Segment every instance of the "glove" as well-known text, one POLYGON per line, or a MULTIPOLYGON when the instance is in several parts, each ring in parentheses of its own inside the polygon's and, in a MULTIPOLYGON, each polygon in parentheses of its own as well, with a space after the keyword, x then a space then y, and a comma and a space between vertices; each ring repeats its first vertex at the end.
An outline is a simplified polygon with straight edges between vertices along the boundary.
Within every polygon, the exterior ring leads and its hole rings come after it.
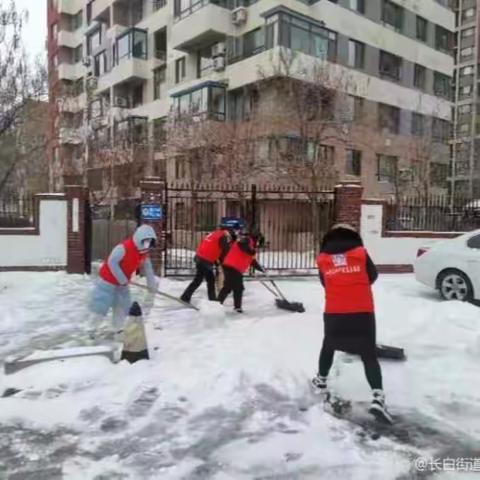
POLYGON ((149 282, 148 281, 147 287, 149 292, 152 293, 156 293, 158 290, 159 286, 159 282, 155 277, 154 279, 149 282))
POLYGON ((265 275, 267 274, 266 268, 263 266, 259 266, 259 271, 265 275))

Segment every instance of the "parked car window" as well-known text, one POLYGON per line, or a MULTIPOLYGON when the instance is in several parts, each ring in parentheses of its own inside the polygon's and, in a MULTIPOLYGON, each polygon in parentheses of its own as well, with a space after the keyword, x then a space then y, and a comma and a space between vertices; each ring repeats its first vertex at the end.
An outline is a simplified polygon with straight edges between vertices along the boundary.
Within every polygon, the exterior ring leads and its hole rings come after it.
POLYGON ((468 240, 467 245, 469 248, 480 249, 480 235, 475 235, 477 236, 472 237, 468 240))

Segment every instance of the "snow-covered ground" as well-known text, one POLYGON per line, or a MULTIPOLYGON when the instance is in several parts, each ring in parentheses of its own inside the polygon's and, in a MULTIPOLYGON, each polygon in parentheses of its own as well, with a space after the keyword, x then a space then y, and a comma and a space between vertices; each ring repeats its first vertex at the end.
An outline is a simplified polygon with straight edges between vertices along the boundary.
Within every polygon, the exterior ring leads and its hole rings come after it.
MULTIPOLYGON (((386 395, 391 412, 401 416, 412 434, 409 443, 393 437, 363 438, 351 423, 327 415, 309 393, 308 381, 316 371, 317 358, 322 339, 323 292, 316 278, 278 281, 290 299, 304 302, 307 313, 295 314, 276 309, 269 293, 259 283, 247 282, 244 316, 232 313, 230 305, 223 307, 205 302, 204 286, 194 298, 202 311, 184 310, 159 297, 146 320, 151 360, 130 365, 125 362, 115 365, 101 357, 38 365, 0 379, 0 394, 10 387, 22 390, 17 395, 0 399, 0 478, 56 480, 158 479, 267 480, 316 479, 355 480, 426 478, 413 467, 415 458, 478 458, 477 472, 463 475, 459 472, 439 474, 438 479, 478 478, 480 471, 480 308, 468 304, 440 302, 436 294, 416 283, 412 275, 382 276, 375 286, 378 341, 406 348, 407 362, 382 362, 386 395)), ((0 361, 9 354, 75 343, 84 333, 87 320, 86 301, 91 279, 62 273, 1 273, 0 278, 0 361)), ((370 394, 360 362, 354 357, 337 354, 330 384, 342 397, 369 402, 370 394)), ((186 282, 162 279, 161 289, 179 295, 186 282)), ((141 290, 132 290, 142 303, 141 290)))

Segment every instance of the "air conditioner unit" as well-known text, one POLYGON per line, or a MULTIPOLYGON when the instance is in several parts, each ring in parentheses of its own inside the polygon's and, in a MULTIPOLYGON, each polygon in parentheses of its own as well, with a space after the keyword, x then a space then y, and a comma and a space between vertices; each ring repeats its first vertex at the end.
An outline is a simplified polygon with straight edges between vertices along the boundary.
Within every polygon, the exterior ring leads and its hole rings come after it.
POLYGON ((90 67, 92 64, 92 60, 91 56, 85 56, 87 57, 83 57, 82 62, 85 67, 90 67))
POLYGON ((233 10, 232 15, 232 23, 235 25, 240 25, 246 22, 248 13, 247 9, 244 7, 240 7, 233 10))
POLYGON ((120 108, 127 108, 128 106, 128 101, 126 98, 120 97, 115 97, 114 102, 114 106, 120 108))
POLYGON ((221 42, 217 43, 212 46, 212 57, 216 57, 221 56, 225 54, 225 43, 221 42))
POLYGON ((216 71, 221 71, 225 69, 225 57, 221 56, 214 58, 213 59, 213 69, 216 71))

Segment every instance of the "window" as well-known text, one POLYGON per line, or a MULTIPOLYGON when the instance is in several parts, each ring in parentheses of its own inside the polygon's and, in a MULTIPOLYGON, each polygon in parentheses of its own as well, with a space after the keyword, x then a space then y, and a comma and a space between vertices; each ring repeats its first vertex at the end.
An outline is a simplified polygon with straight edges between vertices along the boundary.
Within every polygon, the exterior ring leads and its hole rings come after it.
POLYGON ((448 53, 452 53, 452 33, 447 30, 437 25, 435 28, 435 33, 436 37, 435 41, 436 49, 448 53))
POLYGON ((474 36, 475 32, 475 28, 471 27, 472 28, 468 28, 461 31, 461 38, 464 39, 474 36))
POLYGON ((460 99, 463 100, 471 97, 472 95, 473 90, 473 86, 471 85, 461 86, 459 93, 460 99))
POLYGON ((400 126, 400 109, 391 105, 383 104, 378 103, 378 127, 380 131, 386 130, 391 133, 398 134, 400 126))
POLYGON ((472 105, 470 104, 465 105, 459 106, 459 113, 463 115, 470 114, 472 111, 472 105))
POLYGON ((245 34, 243 38, 244 51, 243 52, 244 56, 247 57, 255 55, 259 53, 264 50, 265 44, 265 40, 264 31, 261 27, 257 29, 252 31, 245 34))
POLYGON ((432 162, 430 165, 430 183, 435 186, 443 188, 446 188, 447 184, 447 178, 449 174, 449 165, 447 164, 436 163, 432 162))
POLYGON ((442 74, 438 72, 434 72, 434 94, 445 98, 450 99, 451 95, 451 78, 446 75, 442 74))
POLYGON ((426 84, 426 69, 425 67, 418 64, 415 64, 414 69, 414 86, 419 89, 424 90, 425 90, 426 84))
POLYGON ((462 20, 464 21, 473 20, 476 14, 476 9, 474 8, 469 8, 462 11, 462 20))
POLYGON ((143 103, 143 98, 144 88, 143 84, 139 84, 134 87, 133 86, 131 100, 132 98, 132 108, 136 108, 142 105, 143 103))
POLYGON ((162 84, 164 84, 166 80, 166 67, 164 66, 159 68, 158 68, 153 71, 154 77, 154 100, 157 100, 161 98, 162 94, 161 90, 162 84))
POLYGON ((153 120, 153 142, 154 146, 158 147, 162 147, 166 143, 167 135, 167 118, 158 118, 153 120))
POLYGON ((396 4, 388 0, 384 0, 382 8, 382 21, 387 25, 393 28, 398 31, 402 31, 403 25, 403 8, 396 4))
POLYGON ((77 14, 72 16, 71 19, 71 27, 72 31, 76 31, 78 29, 82 27, 83 23, 83 13, 81 9, 77 14))
POLYGON ((349 42, 348 65, 355 68, 363 69, 365 64, 365 46, 363 43, 351 40, 349 42))
POLYGON ((74 63, 78 63, 82 61, 83 55, 83 45, 81 45, 74 49, 73 57, 74 61, 74 63))
POLYGON ((380 52, 379 70, 380 76, 386 78, 397 81, 399 81, 401 76, 402 60, 401 58, 391 54, 384 51, 380 52))
POLYGON ((466 66, 468 67, 463 67, 460 71, 460 76, 464 77, 466 76, 473 75, 474 71, 473 67, 471 66, 466 66))
POLYGON ((183 57, 181 58, 176 60, 175 65, 175 83, 179 83, 185 79, 186 77, 186 59, 187 58, 183 57))
POLYGON ((87 42, 88 40, 87 46, 88 44, 88 53, 90 54, 101 45, 102 41, 101 29, 99 28, 93 33, 89 36, 87 42))
POLYGON ((104 51, 94 57, 94 76, 99 77, 103 75, 107 72, 107 58, 106 51, 104 51))
POLYGON ((398 158, 394 156, 382 155, 377 155, 377 177, 378 181, 383 182, 395 183, 397 172, 397 168, 398 158))
MULTIPOLYGON (((337 38, 336 33, 326 29, 315 23, 302 20, 282 12, 278 15, 279 21, 278 44, 287 48, 305 53, 315 57, 332 61, 336 60, 337 38)), ((273 16, 267 19, 267 23, 276 17, 273 16)), ((271 45, 267 42, 269 49, 271 45)))
POLYGON ((347 4, 349 8, 363 14, 365 13, 365 0, 348 0, 348 4, 347 4))
POLYGON ((55 23, 51 25, 50 30, 50 35, 52 40, 56 40, 57 39, 58 31, 58 27, 57 23, 55 23))
POLYGON ((480 235, 478 235, 471 237, 467 242, 467 246, 470 248, 476 249, 480 249, 480 235))
POLYGON ((226 102, 226 96, 225 87, 220 85, 210 84, 182 94, 180 94, 174 97, 174 107, 176 117, 192 115, 198 117, 212 118, 221 121, 225 120, 226 102))
POLYGON ((413 112, 412 115, 411 133, 415 136, 423 136, 424 134, 424 128, 425 118, 423 115, 413 112))
POLYGON ((461 49, 460 54, 464 61, 466 58, 464 57, 469 57, 473 55, 474 49, 473 51, 473 47, 468 47, 461 49))
POLYGON ((355 96, 353 96, 353 116, 354 120, 360 120, 363 118, 364 114, 364 107, 365 103, 364 98, 355 96))
POLYGON ((451 125, 448 121, 441 119, 437 118, 433 118, 432 123, 432 137, 434 141, 441 143, 448 143, 451 136, 451 125))
POLYGON ((361 176, 361 164, 362 152, 357 150, 346 150, 346 168, 345 173, 349 175, 357 176, 361 176))
POLYGON ((459 136, 469 136, 470 134, 471 124, 469 123, 459 123, 457 126, 457 132, 459 136))
POLYGON ((428 41, 427 40, 428 32, 428 24, 427 20, 417 15, 416 20, 416 38, 424 42, 428 41))
POLYGON ((133 28, 126 32, 120 37, 117 39, 114 45, 114 57, 116 66, 123 58, 134 58, 146 60, 147 58, 147 32, 144 30, 133 28))

